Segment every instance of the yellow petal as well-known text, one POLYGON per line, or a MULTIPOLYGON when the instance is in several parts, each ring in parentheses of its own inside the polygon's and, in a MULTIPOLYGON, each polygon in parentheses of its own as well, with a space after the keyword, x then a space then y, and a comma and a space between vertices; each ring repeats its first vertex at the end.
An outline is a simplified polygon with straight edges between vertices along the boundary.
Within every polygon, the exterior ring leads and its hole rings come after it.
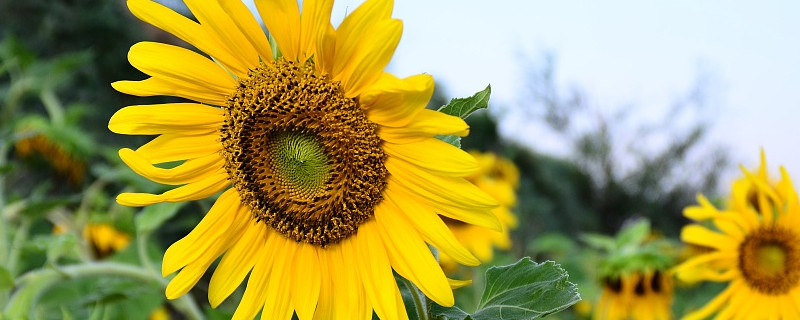
POLYGON ((463 178, 445 177, 434 174, 421 169, 414 165, 406 163, 388 156, 385 165, 392 177, 405 187, 411 190, 416 194, 431 200, 456 207, 475 209, 492 209, 498 205, 496 200, 463 178))
POLYGON ((216 173, 196 182, 172 189, 161 194, 137 193, 122 193, 117 196, 116 200, 119 204, 127 206, 136 207, 145 206, 163 202, 179 202, 203 199, 211 196, 221 191, 230 185, 227 172, 221 170, 216 173))
MULTIPOLYGON (((223 9, 217 1, 209 0, 184 0, 184 2, 193 14, 194 16, 208 32, 217 38, 218 42, 228 47, 230 52, 234 52, 240 63, 253 68, 259 64, 259 57, 256 49, 252 46, 247 38, 240 31, 238 27, 223 9)), ((245 19, 253 14, 245 14, 244 16, 238 17, 232 17, 236 20, 241 19, 245 19)), ((243 78, 247 73, 236 75, 243 78)))
POLYGON ((368 220, 359 227, 356 238, 357 252, 356 250, 357 263, 361 265, 359 269, 365 290, 368 291, 367 298, 373 306, 378 317, 382 319, 393 319, 401 306, 398 306, 395 297, 395 293, 398 289, 395 282, 390 263, 383 244, 378 232, 375 220, 368 220))
POLYGON ((262 255, 269 254, 264 251, 267 244, 267 227, 264 223, 252 222, 245 225, 245 230, 239 239, 234 239, 235 243, 224 255, 212 276, 209 284, 208 293, 209 304, 215 309, 221 303, 239 286, 246 276, 253 268, 262 255))
POLYGON ((273 54, 267 38, 260 25, 246 5, 240 0, 219 0, 221 7, 232 19, 240 31, 257 51, 262 61, 269 61, 273 59, 273 54))
MULTIPOLYGON (((354 239, 351 237, 341 241, 338 245, 331 246, 327 251, 329 251, 327 265, 329 270, 329 274, 334 275, 331 279, 333 287, 336 289, 336 301, 332 306, 333 319, 365 319, 359 315, 367 308, 364 293, 364 289, 358 271, 360 267, 355 252, 356 248, 354 239)), ((371 317, 372 310, 369 306, 369 312, 371 317)))
POLYGON ((222 106, 227 105, 227 93, 212 91, 207 90, 198 85, 187 83, 176 84, 166 80, 152 77, 147 79, 139 81, 117 81, 112 83, 112 87, 116 90, 123 93, 132 95, 145 97, 152 96, 170 96, 179 97, 211 105, 222 106))
POLYGON ((144 157, 150 164, 155 164, 181 160, 198 158, 214 154, 219 154, 222 147, 219 141, 219 133, 213 133, 211 134, 189 135, 163 134, 150 141, 137 149, 136 152, 144 157))
POLYGON ((704 319, 716 312, 726 304, 731 297, 738 291, 733 290, 735 286, 729 285, 724 291, 717 295, 714 299, 698 310, 689 313, 683 316, 682 320, 699 320, 704 319))
POLYGON ((337 38, 335 46, 335 55, 332 75, 336 76, 340 74, 345 67, 349 64, 352 58, 356 53, 363 41, 362 36, 370 31, 370 29, 382 21, 390 19, 393 5, 393 1, 389 0, 368 0, 363 3, 344 19, 337 30, 337 38))
POLYGON ((226 233, 233 224, 236 219, 237 212, 240 208, 238 196, 233 189, 223 192, 206 215, 190 233, 170 246, 165 253, 162 264, 162 276, 166 276, 178 270, 193 261, 198 259, 214 242, 226 238, 226 233))
POLYGON ((434 80, 430 75, 422 74, 400 79, 388 73, 383 73, 379 79, 366 91, 359 98, 359 102, 366 111, 368 119, 383 126, 394 127, 404 127, 410 124, 425 108, 433 93, 434 87, 434 80))
POLYGON ((446 277, 430 250, 414 228, 406 219, 399 209, 391 201, 384 201, 375 208, 375 218, 380 231, 378 232, 382 239, 392 267, 398 274, 414 283, 424 294, 440 305, 447 307, 454 305, 454 297, 446 277))
POLYGON ((454 135, 463 137, 469 134, 469 127, 463 119, 436 111, 424 109, 407 125, 403 127, 396 127, 381 126, 378 133, 382 139, 395 144, 402 144, 418 142, 438 135, 454 135))
POLYGON ((319 298, 317 302, 316 309, 313 316, 314 320, 338 319, 334 312, 334 305, 340 303, 345 303, 340 297, 344 291, 340 288, 336 288, 333 284, 333 276, 339 277, 343 276, 334 272, 330 269, 328 262, 330 258, 328 256, 332 254, 329 249, 318 251, 320 264, 319 268, 321 277, 319 298))
POLYGON ((333 0, 303 0, 302 5, 301 28, 299 48, 299 60, 304 61, 315 53, 316 47, 322 40, 330 24, 331 12, 333 4, 333 0))
POLYGON ((130 10, 136 17, 185 41, 218 60, 227 68, 231 70, 238 75, 246 74, 250 66, 242 62, 239 57, 217 39, 207 32, 207 30, 199 24, 185 17, 162 5, 152 1, 146 0, 128 0, 128 6, 130 10))
POLYGON ((320 293, 321 279, 320 261, 317 254, 317 250, 315 246, 310 244, 300 243, 292 264, 289 269, 291 273, 291 291, 292 303, 300 320, 312 320, 319 297, 320 293))
POLYGON ((363 35, 359 35, 361 43, 340 74, 334 76, 334 80, 341 81, 346 97, 356 97, 365 91, 377 81, 390 61, 399 42, 402 34, 402 22, 399 20, 387 20, 372 26, 370 32, 363 35))
POLYGON ((401 159, 412 164, 435 172, 442 175, 454 177, 461 177, 466 176, 478 169, 478 165, 474 158, 468 153, 438 139, 431 138, 418 142, 399 145, 390 143, 383 144, 384 148, 388 155, 401 159))
POLYGON ((148 179, 158 183, 174 185, 181 185, 196 182, 212 175, 223 167, 224 161, 218 154, 213 154, 198 158, 190 159, 174 168, 168 169, 161 168, 154 166, 148 162, 144 156, 130 149, 124 148, 119 151, 119 155, 123 162, 131 168, 136 173, 148 179))
POLYGON ((297 1, 293 0, 255 0, 256 6, 262 18, 263 22, 274 39, 283 57, 290 61, 297 61, 299 57, 300 34, 301 30, 300 19, 300 14, 297 1))
MULTIPOLYGON (((241 222, 234 221, 233 223, 219 239, 202 239, 206 243, 196 244, 194 249, 202 254, 193 261, 191 261, 171 280, 166 289, 166 294, 167 298, 172 299, 178 298, 190 290, 197 282, 203 274, 214 261, 233 244, 240 231, 243 226, 241 222)), ((237 213, 241 217, 243 214, 244 209, 240 208, 237 213)))
POLYGON ((317 44, 315 56, 314 57, 317 68, 322 71, 328 74, 332 74, 332 70, 335 58, 336 32, 331 23, 329 21, 323 30, 324 31, 321 37, 320 43, 317 44))
POLYGON ((292 240, 287 239, 282 236, 276 237, 277 242, 273 260, 273 265, 269 277, 269 281, 266 287, 260 288, 266 291, 266 297, 264 307, 262 313, 262 319, 270 319, 287 320, 291 319, 293 311, 291 304, 291 292, 290 281, 293 256, 298 252, 298 245, 292 240))
POLYGON ((456 289, 464 287, 469 285, 472 284, 472 280, 462 280, 452 279, 448 278, 447 281, 448 279, 449 284, 452 289, 456 289))
POLYGON ((185 83, 202 87, 206 90, 222 94, 228 94, 236 88, 237 82, 224 70, 214 62, 190 50, 171 45, 153 42, 139 42, 131 47, 128 56, 130 64, 148 75, 181 85, 185 83))
POLYGON ((394 203, 408 219, 408 221, 413 221, 416 228, 426 241, 438 249, 462 264, 466 265, 475 266, 480 264, 479 260, 471 253, 461 245, 443 221, 438 217, 434 211, 421 205, 406 192, 401 189, 397 184, 390 180, 384 193, 386 200, 394 203))
POLYGON ((121 109, 114 114, 109 121, 108 127, 113 132, 121 134, 155 135, 165 133, 182 133, 211 132, 219 130, 224 120, 223 113, 221 109, 199 104, 189 103, 171 103, 165 104, 129 106, 121 109))
POLYGON ((740 242, 733 238, 727 235, 711 231, 706 228, 699 225, 692 224, 690 225, 684 226, 681 232, 681 239, 685 242, 727 251, 730 250, 736 250, 740 242))
POLYGON ((276 232, 273 232, 265 228, 267 232, 267 240, 261 255, 257 257, 257 261, 250 275, 242 298, 232 318, 234 320, 252 320, 264 306, 267 293, 265 289, 269 282, 270 274, 273 264, 274 253, 281 249, 278 242, 284 237, 276 232))

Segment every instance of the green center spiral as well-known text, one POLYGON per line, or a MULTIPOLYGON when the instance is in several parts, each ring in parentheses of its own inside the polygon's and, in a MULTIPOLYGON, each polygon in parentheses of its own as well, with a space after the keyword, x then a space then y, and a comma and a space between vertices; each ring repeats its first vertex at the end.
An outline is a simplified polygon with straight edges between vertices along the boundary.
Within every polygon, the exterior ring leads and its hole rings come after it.
POLYGON ((271 161, 271 168, 282 182, 284 187, 293 192, 295 196, 300 196, 306 198, 311 198, 320 191, 329 176, 329 169, 327 157, 322 146, 313 134, 289 131, 272 134, 267 143, 267 148, 271 161))

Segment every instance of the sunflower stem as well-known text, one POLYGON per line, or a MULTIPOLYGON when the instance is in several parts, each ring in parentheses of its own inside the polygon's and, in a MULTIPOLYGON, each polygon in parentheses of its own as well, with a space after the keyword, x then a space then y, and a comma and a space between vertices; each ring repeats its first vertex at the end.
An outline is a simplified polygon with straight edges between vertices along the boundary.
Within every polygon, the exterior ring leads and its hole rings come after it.
MULTIPOLYGON (((59 282, 75 278, 105 276, 119 276, 149 282, 158 283, 162 288, 166 287, 167 281, 159 276, 137 266, 113 262, 94 262, 89 263, 46 269, 38 269, 21 275, 15 282, 19 289, 11 297, 4 311, 10 318, 25 317, 30 310, 30 306, 35 305, 39 296, 51 286, 59 282), (25 295, 30 293, 23 287, 27 284, 33 285, 38 292, 34 299, 26 299, 25 295)), ((188 319, 197 320, 205 319, 203 315, 195 303, 187 296, 169 301, 175 309, 186 315, 188 319)))
POLYGON ((407 279, 406 280, 403 276, 399 277, 409 289, 410 294, 414 302, 414 306, 419 320, 428 320, 430 319, 426 305, 425 297, 421 295, 421 293, 413 283, 407 279))
MULTIPOLYGON (((0 171, 0 265, 6 266, 9 258, 8 255, 8 232, 6 229, 7 222, 5 214, 5 196, 4 192, 5 174, 0 171)), ((0 169, 1 171, 6 164, 6 154, 9 148, 9 144, 4 140, 0 145, 0 169)), ((9 297, 9 290, 0 290, 0 305, 5 305, 9 297)))
POLYGON ((142 265, 154 276, 158 276, 157 272, 156 272, 151 263, 146 251, 147 243, 146 241, 150 233, 144 232, 140 232, 137 236, 137 252, 142 265))

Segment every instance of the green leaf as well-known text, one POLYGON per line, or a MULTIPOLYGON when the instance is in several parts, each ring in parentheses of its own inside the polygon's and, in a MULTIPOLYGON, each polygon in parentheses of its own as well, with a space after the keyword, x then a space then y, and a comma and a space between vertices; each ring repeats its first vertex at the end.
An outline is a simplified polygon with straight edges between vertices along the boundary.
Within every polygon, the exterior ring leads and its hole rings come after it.
POLYGON ((164 223, 175 215, 179 208, 183 206, 183 203, 161 203, 148 206, 135 218, 135 224, 138 232, 143 233, 148 233, 153 231, 160 227, 164 223))
POLYGON ((580 239, 590 247, 608 252, 613 252, 616 248, 616 241, 614 238, 601 234, 587 233, 580 235, 580 239))
POLYGON ((567 281, 568 276, 567 272, 554 262, 550 261, 536 264, 530 258, 526 257, 511 265, 507 266, 489 268, 486 272, 486 288, 480 301, 477 310, 472 316, 475 320, 492 319, 536 319, 564 309, 576 303, 580 300, 576 285, 567 281))
POLYGON ((471 315, 455 307, 449 308, 442 307, 434 304, 430 313, 434 320, 488 320, 503 319, 526 320, 537 319, 562 310, 578 302, 580 298, 575 284, 567 281, 568 274, 561 266, 551 261, 540 263, 533 262, 528 256, 513 264, 499 267, 491 267, 486 272, 486 287, 479 303, 477 311, 471 315))
POLYGON ((13 288, 15 283, 13 278, 9 270, 2 266, 0 266, 0 290, 3 290, 13 288))
POLYGON ((474 320, 469 314, 462 310, 457 307, 443 307, 437 304, 433 303, 430 313, 433 319, 438 320, 474 320))
POLYGON ((476 93, 472 96, 467 98, 454 98, 446 105, 437 110, 446 114, 457 116, 465 120, 469 115, 478 110, 488 108, 488 104, 491 92, 491 86, 487 85, 485 89, 476 93))
POLYGON ((78 257, 78 242, 74 233, 64 233, 64 234, 56 235, 49 239, 46 253, 47 261, 54 264, 63 256, 71 256, 78 257))
POLYGON ((628 246, 638 246, 643 243, 646 238, 650 235, 650 222, 646 219, 642 219, 627 225, 621 230, 617 236, 617 243, 619 247, 628 246))
MULTIPOLYGON (((457 116, 463 119, 465 119, 474 112, 480 109, 488 108, 488 104, 491 92, 491 88, 489 84, 485 89, 476 93, 472 96, 467 98, 454 98, 446 105, 437 110, 441 112, 450 115, 457 116)), ((461 138, 453 135, 438 135, 435 137, 454 146, 461 148, 461 138)))

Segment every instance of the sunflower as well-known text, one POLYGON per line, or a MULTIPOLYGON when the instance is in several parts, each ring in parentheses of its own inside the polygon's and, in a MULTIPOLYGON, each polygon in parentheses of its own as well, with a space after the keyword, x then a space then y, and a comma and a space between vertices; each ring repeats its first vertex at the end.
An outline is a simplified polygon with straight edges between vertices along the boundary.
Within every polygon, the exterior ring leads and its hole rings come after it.
POLYGON ((141 96, 169 95, 195 101, 121 108, 110 120, 109 129, 120 134, 160 135, 137 149, 120 149, 120 158, 137 173, 156 182, 179 186, 161 194, 123 193, 116 198, 120 204, 134 206, 193 200, 219 195, 209 212, 188 235, 168 247, 161 265, 164 277, 177 272, 165 290, 171 300, 188 292, 218 257, 222 257, 208 284, 208 300, 215 308, 249 277, 233 319, 251 319, 261 310, 263 318, 288 319, 295 313, 301 319, 369 319, 374 311, 382 319, 408 318, 392 271, 414 283, 428 297, 442 306, 453 306, 453 293, 428 244, 463 264, 476 265, 480 262, 456 240, 438 215, 500 230, 501 226, 491 211, 497 202, 463 178, 478 168, 475 160, 467 153, 434 137, 438 135, 467 135, 468 127, 462 119, 424 108, 432 95, 434 82, 428 74, 399 78, 383 71, 401 37, 402 23, 391 17, 393 1, 368 0, 348 15, 336 29, 330 22, 332 1, 304 0, 300 9, 296 0, 255 1, 269 37, 243 3, 236 0, 186 0, 196 22, 150 0, 128 0, 133 15, 182 39, 207 55, 166 44, 143 42, 132 45, 128 58, 132 65, 151 77, 141 81, 121 81, 111 84, 120 92, 141 96), (162 163, 184 161, 171 168, 162 163))
MULTIPOLYGON (((515 165, 510 160, 500 157, 493 153, 482 153, 474 151, 469 153, 477 160, 480 169, 466 178, 497 200, 500 206, 491 211, 498 219, 502 225, 502 230, 498 231, 452 219, 443 218, 447 225, 459 241, 482 262, 490 262, 493 257, 493 248, 504 250, 510 249, 512 244, 509 234, 509 229, 516 227, 518 220, 511 210, 516 204, 516 190, 519 184, 519 172, 515 165)), ((440 262, 446 271, 454 271, 458 265, 455 260, 446 254, 440 254, 440 262)))
MULTIPOLYGON (((117 229, 112 225, 104 223, 89 223, 83 229, 83 237, 89 246, 96 259, 102 259, 107 257, 116 252, 123 250, 129 245, 131 240, 129 235, 117 229)), ((61 224, 56 224, 53 228, 53 234, 62 234, 68 231, 67 227, 61 224)))
POLYGON ((772 181, 767 173, 765 157, 762 151, 760 168, 755 173, 744 169, 745 177, 733 182, 732 197, 727 210, 718 210, 702 195, 698 196, 699 205, 684 209, 684 216, 698 222, 684 227, 680 236, 685 243, 711 248, 708 252, 689 259, 674 269, 679 279, 688 282, 706 281, 728 282, 728 286, 711 301, 700 309, 686 315, 685 319, 703 319, 717 312, 717 318, 756 319, 797 319, 800 313, 800 207, 797 194, 785 169, 781 167, 781 176, 779 181, 772 181))
POLYGON ((652 270, 641 272, 632 272, 616 277, 609 277, 604 279, 602 292, 594 312, 593 320, 624 320, 628 319, 645 320, 668 320, 672 318, 670 310, 673 296, 673 287, 671 277, 661 272, 652 270))

